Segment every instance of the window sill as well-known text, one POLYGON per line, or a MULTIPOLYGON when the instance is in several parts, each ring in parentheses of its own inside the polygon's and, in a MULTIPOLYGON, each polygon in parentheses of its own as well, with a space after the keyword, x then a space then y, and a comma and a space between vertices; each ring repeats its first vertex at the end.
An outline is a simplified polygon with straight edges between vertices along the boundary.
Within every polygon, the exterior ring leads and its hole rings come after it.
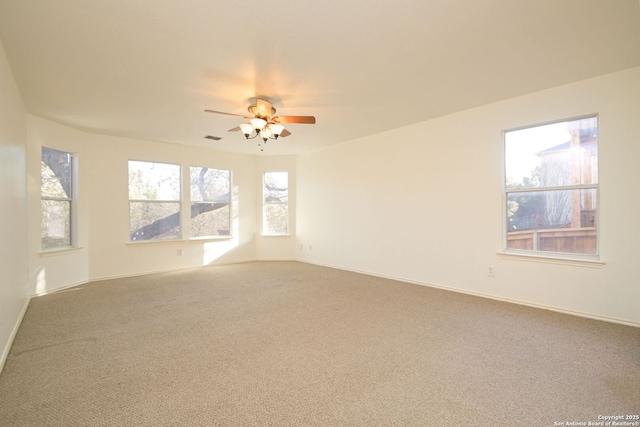
POLYGON ((214 236, 198 237, 186 239, 178 239, 156 240, 151 240, 129 241, 126 244, 131 246, 144 245, 179 243, 190 243, 213 241, 226 241, 235 239, 233 235, 221 235, 219 236, 214 236))
POLYGON ((261 236, 264 237, 289 237, 292 235, 290 234, 268 234, 262 233, 261 236))
POLYGON ((132 241, 128 241, 126 244, 131 246, 146 245, 160 244, 179 243, 183 243, 186 241, 183 239, 168 239, 164 240, 146 240, 132 241))
POLYGON ((47 257, 63 255, 71 254, 72 253, 77 252, 83 249, 82 247, 65 247, 63 248, 58 248, 46 250, 43 250, 37 254, 41 257, 47 257))
POLYGON ((533 253, 521 252, 510 252, 498 252, 498 256, 502 259, 545 263, 596 268, 602 268, 606 263, 593 257, 576 257, 566 256, 568 257, 533 253))
POLYGON ((197 242, 216 241, 220 241, 233 240, 235 236, 231 235, 219 235, 217 236, 212 236, 194 237, 187 240, 189 242, 197 242))

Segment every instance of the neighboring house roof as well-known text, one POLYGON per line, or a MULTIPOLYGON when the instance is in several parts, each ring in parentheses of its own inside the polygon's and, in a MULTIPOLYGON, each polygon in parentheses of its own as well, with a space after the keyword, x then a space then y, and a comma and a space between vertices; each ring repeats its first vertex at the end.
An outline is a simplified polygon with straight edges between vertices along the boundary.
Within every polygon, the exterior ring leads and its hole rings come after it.
POLYGON ((536 156, 541 156, 555 152, 564 151, 569 150, 570 146, 570 141, 568 141, 561 144, 540 151, 534 154, 538 155, 536 156))

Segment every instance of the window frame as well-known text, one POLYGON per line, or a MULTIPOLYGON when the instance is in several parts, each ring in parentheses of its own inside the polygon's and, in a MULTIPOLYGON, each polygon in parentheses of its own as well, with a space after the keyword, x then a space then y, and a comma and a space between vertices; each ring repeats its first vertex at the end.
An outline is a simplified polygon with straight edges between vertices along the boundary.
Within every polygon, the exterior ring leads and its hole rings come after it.
POLYGON ((588 119, 594 119, 596 124, 597 164, 599 164, 600 154, 600 118, 598 114, 594 113, 508 129, 502 131, 502 195, 501 199, 502 207, 502 250, 498 253, 502 258, 509 259, 516 258, 573 265, 600 266, 605 264, 601 260, 600 244, 601 238, 601 233, 599 225, 601 215, 600 198, 600 170, 597 166, 595 183, 546 186, 514 188, 509 188, 507 184, 507 133, 562 123, 568 123, 588 119), (595 253, 584 253, 549 251, 537 249, 517 249, 508 247, 509 229, 509 223, 508 206, 509 194, 520 193, 543 193, 553 191, 583 191, 590 190, 594 191, 596 213, 595 220, 595 253))
POLYGON ((127 182, 128 204, 128 237, 127 242, 130 244, 155 243, 164 242, 174 242, 184 240, 183 209, 184 198, 183 193, 183 168, 182 164, 159 161, 132 159, 127 159, 127 182), (178 167, 178 200, 154 199, 131 199, 129 179, 130 179, 130 162, 169 165, 178 167), (177 212, 179 216, 178 223, 178 236, 170 238, 133 240, 131 237, 132 233, 131 226, 131 202, 136 203, 144 203, 155 204, 166 203, 177 204, 178 208, 177 212))
POLYGON ((281 170, 275 170, 273 171, 265 171, 262 175, 262 210, 261 208, 262 214, 261 216, 262 220, 262 235, 267 237, 290 236, 290 222, 289 199, 289 190, 290 184, 289 179, 290 175, 289 171, 281 170), (272 174, 274 173, 283 173, 287 175, 287 202, 266 201, 266 180, 267 174, 272 174), (282 233, 274 233, 268 231, 268 222, 266 214, 267 207, 271 205, 280 205, 285 207, 286 217, 286 231, 282 233))
POLYGON ((77 218, 78 180, 78 161, 77 154, 66 150, 45 146, 41 146, 40 155, 40 221, 42 226, 44 211, 42 204, 43 201, 52 201, 68 203, 69 207, 69 235, 68 244, 58 246, 44 247, 43 242, 44 238, 41 227, 40 238, 40 249, 41 253, 47 253, 65 251, 78 248, 78 222, 77 218), (69 166, 70 197, 65 197, 47 196, 43 195, 42 175, 43 169, 43 150, 49 150, 68 155, 70 167, 69 166))

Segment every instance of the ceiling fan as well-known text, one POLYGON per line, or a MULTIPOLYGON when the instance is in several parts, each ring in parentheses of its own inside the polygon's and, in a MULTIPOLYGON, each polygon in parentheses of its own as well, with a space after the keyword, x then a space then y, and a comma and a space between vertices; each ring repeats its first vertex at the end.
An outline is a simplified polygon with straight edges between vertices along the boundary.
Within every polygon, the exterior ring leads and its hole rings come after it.
POLYGON ((315 124, 316 120, 314 116, 276 116, 276 110, 272 103, 264 99, 257 98, 255 104, 249 105, 248 109, 249 115, 244 115, 206 109, 205 112, 219 114, 241 117, 249 119, 249 123, 244 123, 236 127, 228 130, 232 132, 241 130, 247 139, 252 139, 258 137, 265 143, 270 139, 278 139, 278 137, 287 137, 292 133, 285 129, 283 123, 288 124, 315 124))

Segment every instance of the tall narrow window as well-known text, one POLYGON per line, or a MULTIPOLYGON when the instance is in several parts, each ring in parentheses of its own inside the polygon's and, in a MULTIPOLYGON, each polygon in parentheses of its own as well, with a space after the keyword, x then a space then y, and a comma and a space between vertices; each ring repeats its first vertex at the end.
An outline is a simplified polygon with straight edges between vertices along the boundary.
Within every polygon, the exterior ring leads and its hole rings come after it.
POLYGON ((129 161, 129 194, 130 216, 130 241, 136 241, 177 239, 181 237, 180 217, 181 195, 181 181, 180 177, 181 169, 179 165, 138 161, 129 161))
POLYGON ((73 157, 71 153, 56 150, 42 146, 41 161, 41 245, 43 250, 71 247, 72 243, 73 185, 73 157))
POLYGON ((573 254, 597 255, 598 139, 597 116, 505 132, 506 245, 506 249, 573 254))
POLYGON ((218 169, 203 167, 190 167, 191 213, 191 237, 205 237, 225 235, 230 235, 230 225, 231 213, 230 204, 231 174, 230 170, 218 169))
POLYGON ((267 235, 285 235, 289 233, 288 220, 288 172, 265 172, 263 179, 263 233, 267 235))

